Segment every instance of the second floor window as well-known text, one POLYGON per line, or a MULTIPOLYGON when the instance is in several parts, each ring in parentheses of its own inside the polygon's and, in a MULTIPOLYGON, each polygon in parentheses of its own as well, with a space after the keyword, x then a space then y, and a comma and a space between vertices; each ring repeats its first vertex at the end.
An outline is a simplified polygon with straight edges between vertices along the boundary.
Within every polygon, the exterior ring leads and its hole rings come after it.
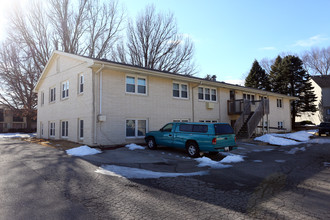
POLYGON ((79 76, 79 93, 83 93, 84 91, 84 76, 85 75, 81 74, 79 76))
POLYGON ((173 97, 182 98, 188 98, 188 86, 187 84, 173 83, 173 97))
POLYGON ((211 101, 215 101, 213 102, 217 101, 217 94, 216 89, 200 87, 198 87, 198 99, 200 100, 211 101))
POLYGON ((50 102, 54 102, 56 99, 56 88, 54 87, 55 88, 51 88, 50 91, 50 100, 49 98, 50 102))
POLYGON ((277 106, 278 108, 282 108, 282 99, 277 99, 277 106))
POLYGON ((145 94, 146 94, 146 89, 147 91, 146 84, 146 79, 141 77, 127 76, 126 79, 126 92, 128 93, 145 94))
POLYGON ((61 95, 62 99, 67 98, 68 98, 69 94, 69 81, 64 81, 66 82, 62 82, 62 92, 61 90, 62 96, 61 95))

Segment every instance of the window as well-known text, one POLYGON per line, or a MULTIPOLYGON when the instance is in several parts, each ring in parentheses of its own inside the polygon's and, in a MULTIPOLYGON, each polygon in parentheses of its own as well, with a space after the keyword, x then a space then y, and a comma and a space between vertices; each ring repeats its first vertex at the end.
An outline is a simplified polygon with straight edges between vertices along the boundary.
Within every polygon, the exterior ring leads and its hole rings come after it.
POLYGON ((128 93, 145 94, 146 94, 146 79, 141 77, 126 76, 126 92, 128 93))
POLYGON ((62 94, 62 99, 68 98, 69 94, 69 81, 64 81, 66 82, 62 82, 62 92, 61 90, 62 94))
POLYGON ((173 124, 171 123, 167 124, 161 129, 161 131, 166 132, 171 132, 173 127, 173 124))
POLYGON ((189 122, 189 119, 174 119, 173 122, 189 122))
POLYGON ((84 138, 84 120, 79 120, 79 138, 82 139, 84 138))
POLYGON ((55 88, 51 88, 50 91, 50 99, 49 97, 50 102, 54 102, 56 99, 56 88, 54 87, 55 88))
POLYGON ((41 92, 41 105, 44 105, 44 92, 41 92))
POLYGON ((187 84, 173 83, 173 97, 182 98, 188 98, 188 86, 187 84))
POLYGON ((68 137, 68 121, 62 121, 61 124, 61 136, 64 137, 68 137))
POLYGON ((215 130, 215 134, 218 135, 230 134, 234 134, 234 131, 232 127, 228 124, 215 124, 214 126, 215 130))
POLYGON ((216 89, 208 88, 199 87, 198 90, 198 96, 199 100, 212 101, 216 101, 217 99, 217 94, 216 89))
POLYGON ((146 120, 128 119, 130 120, 126 120, 126 137, 144 137, 147 131, 147 122, 146 120))
POLYGON ((79 76, 79 93, 83 93, 84 91, 84 76, 85 75, 81 74, 79 76))
POLYGON ((4 120, 4 110, 2 109, 0 109, 0 122, 3 122, 4 120))
POLYGON ((55 135, 55 122, 51 122, 50 125, 49 131, 49 135, 50 137, 54 137, 55 135))
POLYGON ((330 115, 330 109, 327 109, 326 113, 327 111, 327 115, 330 115))
POLYGON ((255 95, 243 93, 243 99, 248 100, 254 102, 255 98, 255 95))
POLYGON ((199 122, 206 123, 217 123, 217 120, 199 120, 199 122))
POLYGON ((278 122, 278 128, 281 129, 283 128, 283 122, 278 122))
POLYGON ((282 108, 282 99, 277 99, 277 106, 278 108, 282 108))

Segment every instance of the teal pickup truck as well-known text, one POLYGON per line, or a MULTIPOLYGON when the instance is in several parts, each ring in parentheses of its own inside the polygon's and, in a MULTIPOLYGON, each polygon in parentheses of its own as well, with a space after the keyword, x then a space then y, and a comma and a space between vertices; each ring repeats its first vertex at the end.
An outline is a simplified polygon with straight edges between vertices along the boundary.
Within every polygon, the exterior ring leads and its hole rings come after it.
POLYGON ((194 157, 200 156, 200 152, 212 153, 216 153, 222 151, 229 151, 237 148, 236 145, 236 138, 233 129, 229 124, 225 123, 184 123, 175 122, 167 124, 162 128, 158 131, 153 131, 146 133, 145 140, 149 149, 156 149, 157 145, 161 145, 170 147, 181 148, 186 150, 189 156, 194 157))

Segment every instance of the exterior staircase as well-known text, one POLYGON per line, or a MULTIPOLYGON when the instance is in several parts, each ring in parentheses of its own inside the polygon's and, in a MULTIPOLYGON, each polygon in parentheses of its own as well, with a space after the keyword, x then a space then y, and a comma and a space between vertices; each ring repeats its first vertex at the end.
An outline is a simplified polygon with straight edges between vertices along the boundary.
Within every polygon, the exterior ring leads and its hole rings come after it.
POLYGON ((251 107, 252 106, 252 102, 247 100, 244 100, 244 108, 242 113, 238 119, 236 121, 234 127, 235 134, 236 134, 238 138, 249 138, 254 134, 255 130, 263 117, 265 114, 269 114, 269 100, 267 99, 263 99, 258 101, 253 101, 255 107, 254 111, 251 107))

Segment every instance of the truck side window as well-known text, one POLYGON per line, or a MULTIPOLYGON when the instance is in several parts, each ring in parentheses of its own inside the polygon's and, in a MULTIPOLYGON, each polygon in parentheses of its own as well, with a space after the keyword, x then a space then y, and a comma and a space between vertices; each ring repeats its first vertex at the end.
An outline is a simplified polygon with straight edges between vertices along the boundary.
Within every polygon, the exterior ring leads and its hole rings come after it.
POLYGON ((172 130, 173 124, 171 123, 166 125, 161 129, 161 131, 166 132, 171 132, 172 130))
POLYGON ((181 124, 179 127, 179 131, 188 132, 192 132, 193 128, 192 129, 193 125, 191 124, 181 124))

